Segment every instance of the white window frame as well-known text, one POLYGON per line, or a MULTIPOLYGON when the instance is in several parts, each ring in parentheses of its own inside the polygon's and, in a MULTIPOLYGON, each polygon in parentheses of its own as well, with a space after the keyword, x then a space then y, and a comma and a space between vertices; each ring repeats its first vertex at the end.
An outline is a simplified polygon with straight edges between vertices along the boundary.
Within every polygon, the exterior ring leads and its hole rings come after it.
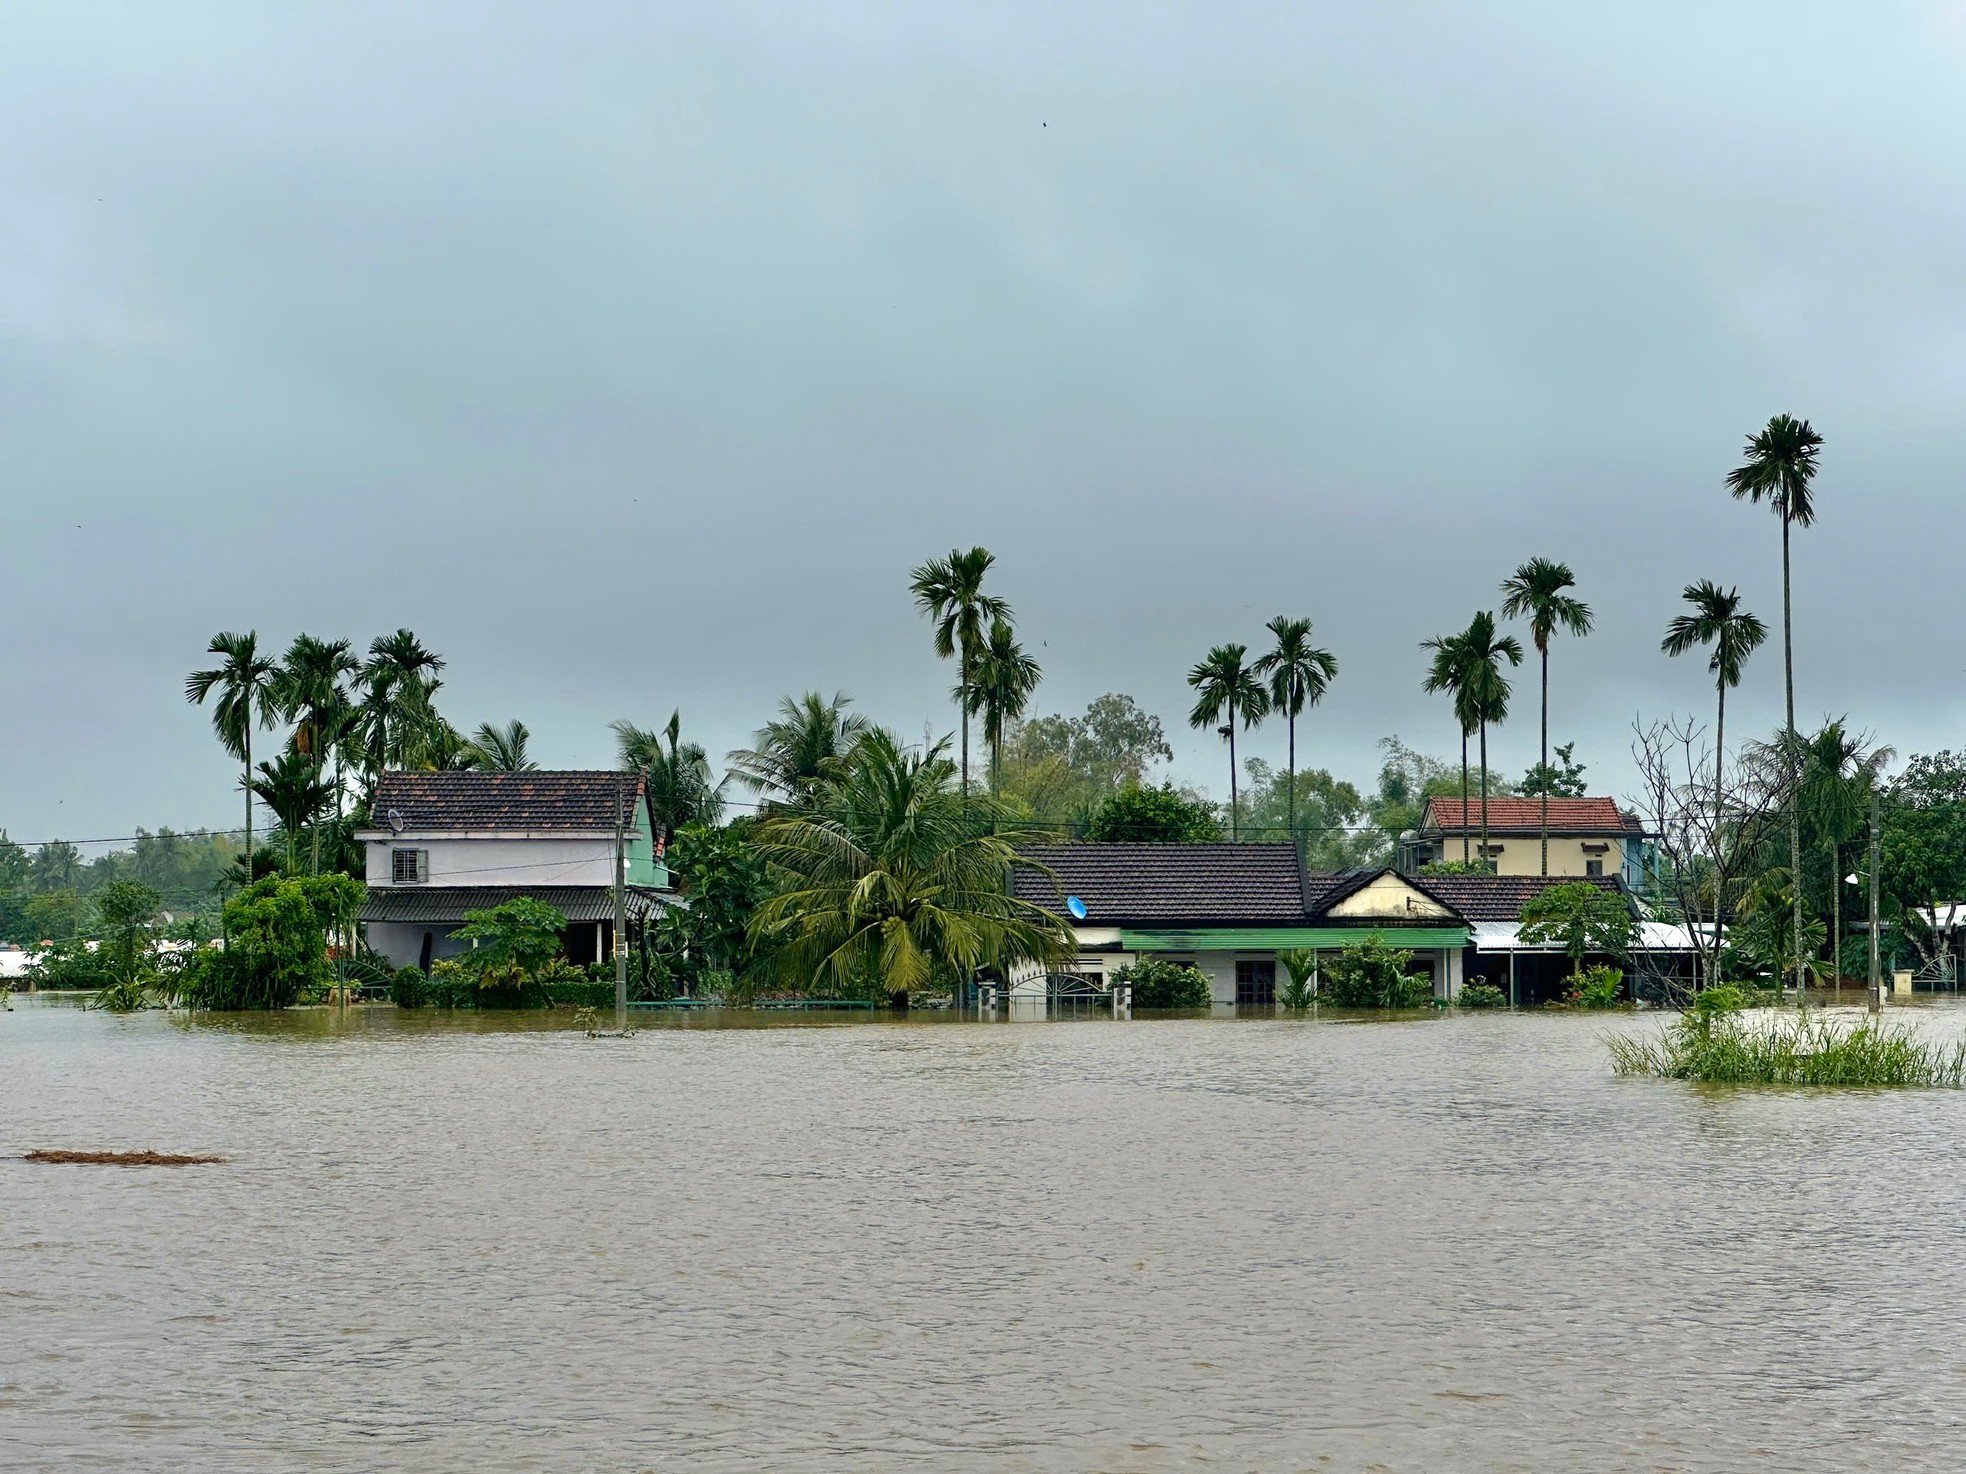
POLYGON ((427 884, 429 879, 429 850, 420 848, 391 847, 391 885, 410 885, 427 884), (408 877, 404 875, 406 858, 408 862, 408 877))

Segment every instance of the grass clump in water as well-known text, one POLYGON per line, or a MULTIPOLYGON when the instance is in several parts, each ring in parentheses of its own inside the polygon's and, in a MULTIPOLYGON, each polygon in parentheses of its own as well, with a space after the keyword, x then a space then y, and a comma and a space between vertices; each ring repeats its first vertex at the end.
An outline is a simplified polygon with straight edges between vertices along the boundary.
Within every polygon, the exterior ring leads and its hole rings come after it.
POLYGON ((1615 1072, 1714 1083, 1837 1086, 1904 1086, 1960 1088, 1966 1085, 1966 1043, 1949 1048, 1919 1040, 1910 1029, 1871 1021, 1845 1025, 1803 1011, 1762 1021, 1745 1019, 1746 996, 1734 987, 1716 987, 1701 993, 1680 1020, 1659 1036, 1649 1039, 1618 1038, 1608 1041, 1615 1072))

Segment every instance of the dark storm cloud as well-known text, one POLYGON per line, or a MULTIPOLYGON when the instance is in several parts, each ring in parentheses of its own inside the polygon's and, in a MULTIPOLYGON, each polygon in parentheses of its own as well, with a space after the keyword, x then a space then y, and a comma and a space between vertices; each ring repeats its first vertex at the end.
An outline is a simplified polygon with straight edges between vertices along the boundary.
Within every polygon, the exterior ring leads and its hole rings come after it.
MULTIPOLYGON (((1558 648, 1554 732, 1617 786, 1632 713, 1706 706, 1702 671, 1655 650, 1680 585, 1702 575, 1740 583, 1765 618, 1780 612, 1775 521, 1723 495, 1742 435, 1778 409, 1809 416, 1828 434, 1819 526, 1797 539, 1800 711, 1845 712, 1908 750, 1951 743, 1958 726, 1959 392, 1966 361, 1963 28, 1953 7, 1201 6, 424 6, 15 8, 0 21, 9 86, 0 90, 0 481, 7 511, 0 821, 21 838, 127 833, 134 824, 229 822, 232 773, 178 688, 216 628, 371 634, 408 624, 449 658, 445 709, 462 725, 522 716, 550 763, 608 762, 608 718, 659 721, 673 705, 714 752, 738 742, 783 691, 842 688, 904 732, 948 723, 946 686, 904 592, 908 566, 955 544, 986 543, 1046 672, 1044 710, 1126 689, 1180 730, 1180 775, 1223 788, 1218 750, 1185 729, 1187 665, 1278 612, 1309 614, 1344 666, 1306 741, 1311 758, 1364 782, 1384 733, 1446 751, 1446 710, 1419 692, 1418 639, 1462 623, 1529 554, 1570 559, 1601 632, 1558 648)), ((1751 667, 1741 729, 1779 715, 1779 662, 1751 667)), ((1497 764, 1516 771, 1533 757, 1532 721, 1499 737, 1497 764)))

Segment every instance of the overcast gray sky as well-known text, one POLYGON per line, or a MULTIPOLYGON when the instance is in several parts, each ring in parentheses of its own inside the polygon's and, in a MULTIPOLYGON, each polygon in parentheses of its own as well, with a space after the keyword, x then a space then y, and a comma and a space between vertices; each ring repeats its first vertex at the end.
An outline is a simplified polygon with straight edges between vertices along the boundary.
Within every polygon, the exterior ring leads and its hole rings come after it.
MULTIPOLYGON (((1797 536, 1799 712, 1847 712, 1906 752, 1960 740, 1961 468, 1966 462, 1966 10, 1956 4, 883 4, 12 5, 0 17, 0 504, 0 819, 18 839, 127 835, 135 825, 236 824, 235 771, 180 688, 214 630, 252 627, 278 647, 300 628, 359 639, 406 624, 449 659, 443 707, 461 727, 520 716, 548 766, 610 763, 609 718, 657 723, 680 705, 688 732, 721 754, 789 690, 840 688, 905 733, 954 722, 905 578, 921 558, 982 542, 1044 668, 1043 711, 1126 690, 1169 723, 1180 778, 1226 789, 1219 744, 1187 730, 1185 670, 1214 642, 1259 642, 1271 614, 1309 615, 1343 669, 1300 741, 1307 758, 1366 784, 1384 733, 1446 754, 1456 740, 1444 702, 1421 694, 1419 639, 1463 623, 1527 555, 1570 560, 1601 628, 1557 649, 1553 730, 1619 792, 1632 714, 1708 708, 1704 664, 1656 653, 1684 582, 1737 581, 1771 626, 1780 616, 1777 522, 1724 494, 1744 433, 1783 410, 1826 433, 1818 527, 1797 536)), ((1780 719, 1779 654, 1753 663, 1732 731, 1780 719)), ((1495 755, 1512 772, 1535 756, 1529 685, 1495 755)), ((1280 725, 1245 750, 1280 758, 1280 725)))

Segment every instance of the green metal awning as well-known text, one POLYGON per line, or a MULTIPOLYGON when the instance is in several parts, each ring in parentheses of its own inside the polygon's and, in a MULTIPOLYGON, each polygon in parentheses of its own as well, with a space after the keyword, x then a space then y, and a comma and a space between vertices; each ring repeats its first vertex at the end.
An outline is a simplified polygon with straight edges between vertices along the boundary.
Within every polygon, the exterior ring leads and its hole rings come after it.
POLYGON ((1389 946, 1408 949, 1463 949, 1469 944, 1470 932, 1467 926, 1439 927, 1383 927, 1213 928, 1182 930, 1121 930, 1122 949, 1139 952, 1270 951, 1293 949, 1338 949, 1378 935, 1389 946))

